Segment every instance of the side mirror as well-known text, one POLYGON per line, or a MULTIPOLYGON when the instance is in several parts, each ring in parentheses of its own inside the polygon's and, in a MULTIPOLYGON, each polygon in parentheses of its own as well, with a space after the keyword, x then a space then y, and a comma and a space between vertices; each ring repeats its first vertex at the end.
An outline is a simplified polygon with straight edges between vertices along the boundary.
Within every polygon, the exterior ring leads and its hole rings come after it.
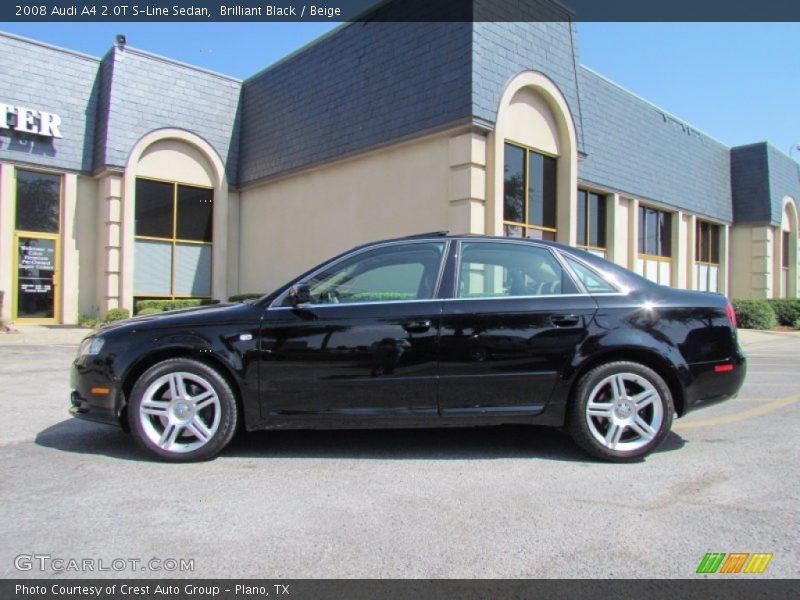
POLYGON ((299 283, 294 285, 293 285, 290 291, 289 296, 292 306, 297 307, 310 303, 311 300, 310 289, 307 283, 299 283))

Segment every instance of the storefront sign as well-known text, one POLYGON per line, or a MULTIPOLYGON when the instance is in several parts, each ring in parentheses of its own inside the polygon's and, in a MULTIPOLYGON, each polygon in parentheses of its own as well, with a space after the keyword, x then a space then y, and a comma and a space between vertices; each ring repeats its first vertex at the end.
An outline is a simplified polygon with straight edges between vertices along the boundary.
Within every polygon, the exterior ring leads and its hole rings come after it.
POLYGON ((60 131, 61 119, 59 115, 45 111, 41 111, 19 106, 8 105, 3 103, 0 107, 0 129, 11 129, 20 132, 55 138, 62 138, 60 131))

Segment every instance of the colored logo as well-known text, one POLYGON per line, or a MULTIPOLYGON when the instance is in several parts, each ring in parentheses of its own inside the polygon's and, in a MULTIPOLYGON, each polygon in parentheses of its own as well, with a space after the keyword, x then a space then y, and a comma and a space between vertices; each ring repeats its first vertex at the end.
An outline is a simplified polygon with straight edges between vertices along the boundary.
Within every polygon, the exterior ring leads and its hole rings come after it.
POLYGON ((773 553, 707 553, 701 561, 697 568, 696 573, 709 574, 737 574, 741 573, 752 574, 760 574, 764 572, 773 556, 773 553))

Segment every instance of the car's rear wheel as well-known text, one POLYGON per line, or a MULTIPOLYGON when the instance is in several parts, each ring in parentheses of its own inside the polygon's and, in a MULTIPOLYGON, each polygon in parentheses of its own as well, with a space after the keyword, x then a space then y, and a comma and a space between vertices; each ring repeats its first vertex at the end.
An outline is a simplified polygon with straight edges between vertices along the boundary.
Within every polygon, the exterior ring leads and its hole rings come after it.
POLYGON ((216 455, 229 443, 236 429, 238 414, 235 398, 230 386, 223 376, 210 366, 198 361, 182 358, 164 360, 150 368, 139 378, 133 388, 128 413, 130 427, 138 443, 148 451, 165 460, 187 462, 207 459, 216 455))
POLYGON ((571 404, 567 420, 567 429, 577 444, 590 454, 600 459, 619 462, 638 460, 650 453, 664 440, 671 427, 674 410, 673 401, 669 388, 660 375, 648 367, 634 362, 620 361, 599 366, 586 373, 579 382, 571 404))

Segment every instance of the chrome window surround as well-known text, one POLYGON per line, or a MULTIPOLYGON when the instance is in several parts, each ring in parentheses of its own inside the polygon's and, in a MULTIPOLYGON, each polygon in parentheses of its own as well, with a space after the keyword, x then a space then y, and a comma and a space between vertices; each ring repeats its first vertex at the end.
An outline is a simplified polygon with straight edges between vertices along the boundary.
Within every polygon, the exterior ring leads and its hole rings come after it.
MULTIPOLYGON (((306 304, 310 308, 319 309, 329 307, 365 306, 435 302, 465 302, 495 300, 530 300, 546 298, 561 298, 595 296, 624 296, 630 293, 629 289, 622 290, 620 285, 610 281, 596 269, 570 253, 570 258, 575 259, 620 292, 589 293, 561 253, 553 247, 544 245, 525 239, 485 239, 477 238, 473 240, 467 239, 446 239, 435 287, 434 298, 414 300, 398 300, 374 302, 328 304, 306 304), (452 297, 442 298, 437 297, 442 287, 442 281, 451 245, 457 244, 453 258, 456 262, 454 270, 454 288, 456 288, 460 272, 461 243, 489 243, 512 244, 537 247, 548 251, 565 271, 580 293, 493 297, 463 298, 452 297)), ((396 240, 366 247, 345 255, 333 262, 324 265, 308 275, 306 279, 310 279, 325 269, 333 267, 343 261, 373 249, 396 245, 403 245, 436 242, 436 238, 416 240, 396 240)), ((281 306, 290 292, 291 286, 270 304, 267 310, 295 310, 290 306, 281 306)))

